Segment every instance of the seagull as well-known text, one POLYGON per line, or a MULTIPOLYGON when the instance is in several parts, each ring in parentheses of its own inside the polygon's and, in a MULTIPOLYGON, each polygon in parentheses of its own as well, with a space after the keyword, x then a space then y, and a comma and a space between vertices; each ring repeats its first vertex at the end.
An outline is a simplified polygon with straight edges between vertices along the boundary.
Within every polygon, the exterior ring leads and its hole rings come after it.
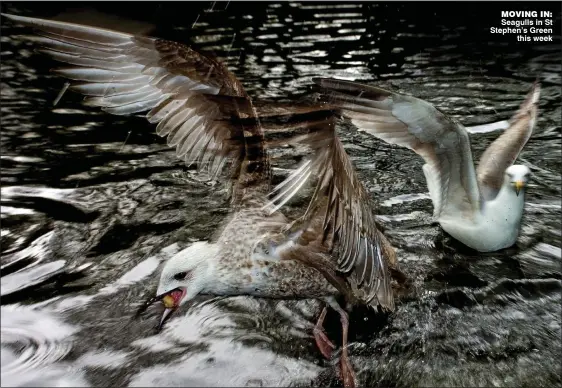
MULTIPOLYGON (((377 311, 391 313, 395 307, 390 273, 397 270, 396 254, 392 246, 376 225, 370 200, 336 132, 337 115, 329 105, 312 103, 289 103, 252 101, 237 78, 219 61, 182 44, 155 38, 138 36, 82 25, 3 14, 9 20, 39 29, 39 37, 35 39, 42 47, 41 52, 72 66, 54 72, 73 81, 70 89, 86 95, 85 101, 110 113, 124 115, 147 111, 146 118, 157 126, 156 130, 186 163, 196 163, 200 171, 216 179, 228 162, 231 187, 231 211, 212 239, 193 243, 167 261, 162 270, 156 295, 140 307, 139 314, 156 301, 166 306, 159 327, 183 304, 201 295, 233 296, 238 295, 284 299, 314 298, 323 301, 339 314, 343 332, 339 374, 346 388, 355 386, 356 378, 347 351, 349 317, 336 299, 343 296, 347 307, 359 304, 370 306, 377 311), (300 145, 310 150, 310 156, 283 181, 272 189, 269 149, 286 143, 300 145), (301 217, 291 221, 279 210, 309 182, 317 181, 308 207, 301 217)), ((314 328, 313 335, 321 353, 329 359, 335 347, 324 332, 323 323, 327 310, 325 306, 314 328)))
POLYGON ((389 91, 378 87, 343 80, 315 77, 314 82, 322 88, 320 100, 326 100, 339 108, 342 115, 350 119, 357 128, 389 143, 400 145, 411 149, 425 160, 423 170, 434 209, 434 217, 446 232, 467 246, 481 252, 491 252, 513 246, 518 238, 524 208, 525 188, 531 174, 529 168, 523 165, 512 165, 532 134, 537 114, 540 86, 537 80, 519 109, 511 119, 507 128, 485 151, 475 171, 469 137, 465 127, 426 101, 407 95, 389 91))

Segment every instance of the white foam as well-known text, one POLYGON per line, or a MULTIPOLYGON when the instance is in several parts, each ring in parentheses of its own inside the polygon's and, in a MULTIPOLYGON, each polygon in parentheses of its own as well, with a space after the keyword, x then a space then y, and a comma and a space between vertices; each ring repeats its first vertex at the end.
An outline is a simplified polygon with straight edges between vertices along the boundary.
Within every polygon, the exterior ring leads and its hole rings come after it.
POLYGON ((508 128, 509 127, 509 123, 506 119, 502 121, 474 126, 466 127, 464 128, 470 133, 485 133, 492 132, 500 130, 504 130, 508 128))
POLYGON ((394 205, 403 203, 407 202, 411 202, 426 199, 431 199, 428 193, 416 193, 414 194, 406 194, 393 197, 381 203, 381 206, 390 207, 394 205))
POLYGON ((17 208, 9 206, 1 206, 0 209, 0 213, 3 215, 24 215, 24 214, 28 215, 35 214, 35 212, 29 209, 21 208, 17 208))
POLYGON ((16 186, 11 186, 7 187, 2 187, 0 190, 0 194, 3 199, 9 199, 15 196, 27 196, 49 198, 49 199, 60 200, 75 192, 75 189, 58 189, 46 187, 17 186, 16 186))

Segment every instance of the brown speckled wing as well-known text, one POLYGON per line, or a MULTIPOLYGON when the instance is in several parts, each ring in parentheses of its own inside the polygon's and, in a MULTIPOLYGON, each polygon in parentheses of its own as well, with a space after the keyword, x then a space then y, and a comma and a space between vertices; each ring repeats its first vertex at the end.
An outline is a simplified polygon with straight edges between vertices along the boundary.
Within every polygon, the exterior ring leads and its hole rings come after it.
POLYGON ((496 196, 503 183, 505 170, 514 163, 522 149, 532 134, 535 125, 538 107, 538 102, 540 94, 540 84, 536 81, 532 87, 525 100, 521 105, 519 109, 510 120, 510 125, 486 150, 480 159, 477 171, 477 177, 485 199, 490 200, 496 196))
POLYGON ((209 98, 221 93, 240 97, 247 102, 241 109, 250 109, 241 115, 252 116, 251 106, 241 84, 223 64, 182 44, 149 37, 143 37, 82 25, 10 15, 2 15, 15 22, 36 28, 39 36, 33 39, 42 47, 40 51, 54 59, 73 66, 68 68, 56 69, 56 73, 73 81, 71 89, 87 96, 85 102, 112 114, 127 115, 147 111, 146 118, 157 125, 156 134, 167 138, 167 144, 175 148, 177 156, 188 164, 197 163, 198 167, 214 178, 229 159, 240 162, 240 156, 243 152, 243 134, 239 127, 231 126, 229 122, 231 111, 226 116, 219 105, 209 98))
MULTIPOLYGON (((284 258, 294 258, 313 266, 321 265, 323 259, 319 257, 315 261, 314 256, 330 254, 336 260, 334 267, 355 289, 354 295, 365 303, 380 305, 388 310, 393 310, 394 303, 388 266, 390 257, 394 260, 392 248, 377 229, 369 197, 360 181, 346 152, 335 130, 336 119, 331 109, 318 110, 324 114, 323 118, 317 116, 312 119, 312 112, 303 113, 311 118, 305 126, 307 133, 295 137, 291 142, 304 144, 312 149, 312 156, 306 160, 286 179, 274 188, 273 193, 274 197, 266 208, 272 213, 281 207, 295 195, 311 178, 319 178, 306 212, 293 226, 292 231, 297 233, 296 245, 289 244, 279 255, 284 258), (392 254, 388 255, 387 249, 391 250, 392 254)), ((337 282, 338 278, 330 275, 330 269, 325 267, 326 274, 337 282)))

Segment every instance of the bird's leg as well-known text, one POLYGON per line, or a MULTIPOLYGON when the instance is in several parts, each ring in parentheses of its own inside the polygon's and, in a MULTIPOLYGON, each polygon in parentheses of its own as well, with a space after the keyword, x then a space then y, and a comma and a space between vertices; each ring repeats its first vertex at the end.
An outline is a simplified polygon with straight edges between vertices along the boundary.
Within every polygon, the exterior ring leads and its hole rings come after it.
POLYGON ((349 322, 348 315, 335 300, 331 300, 329 304, 335 311, 339 313, 342 326, 342 351, 340 359, 340 377, 343 382, 345 388, 354 388, 356 385, 356 379, 354 371, 349 358, 348 352, 347 345, 349 322))
POLYGON ((335 349, 334 344, 330 341, 325 332, 323 328, 323 323, 327 313, 327 307, 324 307, 316 324, 313 330, 314 337, 318 348, 322 354, 327 360, 331 359, 333 349, 335 349))

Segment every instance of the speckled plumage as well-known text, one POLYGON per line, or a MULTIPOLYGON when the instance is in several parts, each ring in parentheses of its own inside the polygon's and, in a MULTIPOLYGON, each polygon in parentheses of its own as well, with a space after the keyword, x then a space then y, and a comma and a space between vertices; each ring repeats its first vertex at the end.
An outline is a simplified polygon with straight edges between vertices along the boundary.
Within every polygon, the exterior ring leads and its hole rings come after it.
MULTIPOLYGON (((349 302, 370 304, 392 312, 394 303, 390 280, 389 265, 397 265, 393 248, 376 226, 367 195, 335 131, 335 111, 327 104, 302 103, 298 104, 252 101, 237 78, 221 62, 181 44, 160 39, 138 36, 81 25, 9 15, 2 15, 12 20, 41 30, 41 51, 57 60, 75 66, 55 71, 75 82, 70 89, 87 95, 86 102, 112 114, 127 115, 147 111, 146 119, 158 125, 156 130, 187 164, 197 163, 199 169, 216 179, 227 162, 231 163, 232 211, 213 240, 193 244, 171 258, 163 268, 157 294, 174 308, 199 294, 232 295, 244 294, 272 298, 320 298, 327 301, 340 315, 343 330, 342 375, 346 388, 354 385, 354 375, 347 357, 347 315, 332 297, 341 292, 349 302), (283 144, 300 144, 309 148, 312 155, 284 181, 273 189, 275 196, 270 202, 271 173, 268 149, 283 144), (319 178, 310 204, 302 217, 290 223, 278 210, 314 176, 319 178)), ((327 347, 334 347, 321 331, 322 313, 314 333, 322 353, 327 356, 327 347)))
POLYGON ((261 205, 254 200, 249 207, 242 207, 229 217, 216 243, 220 246, 216 270, 217 277, 221 283, 228 282, 233 294, 247 294, 260 297, 289 299, 294 298, 321 298, 339 293, 320 272, 298 261, 284 259, 275 255, 275 240, 281 240, 281 244, 286 243, 284 229, 287 225, 287 220, 280 212, 270 215, 262 209, 265 200, 261 205))

